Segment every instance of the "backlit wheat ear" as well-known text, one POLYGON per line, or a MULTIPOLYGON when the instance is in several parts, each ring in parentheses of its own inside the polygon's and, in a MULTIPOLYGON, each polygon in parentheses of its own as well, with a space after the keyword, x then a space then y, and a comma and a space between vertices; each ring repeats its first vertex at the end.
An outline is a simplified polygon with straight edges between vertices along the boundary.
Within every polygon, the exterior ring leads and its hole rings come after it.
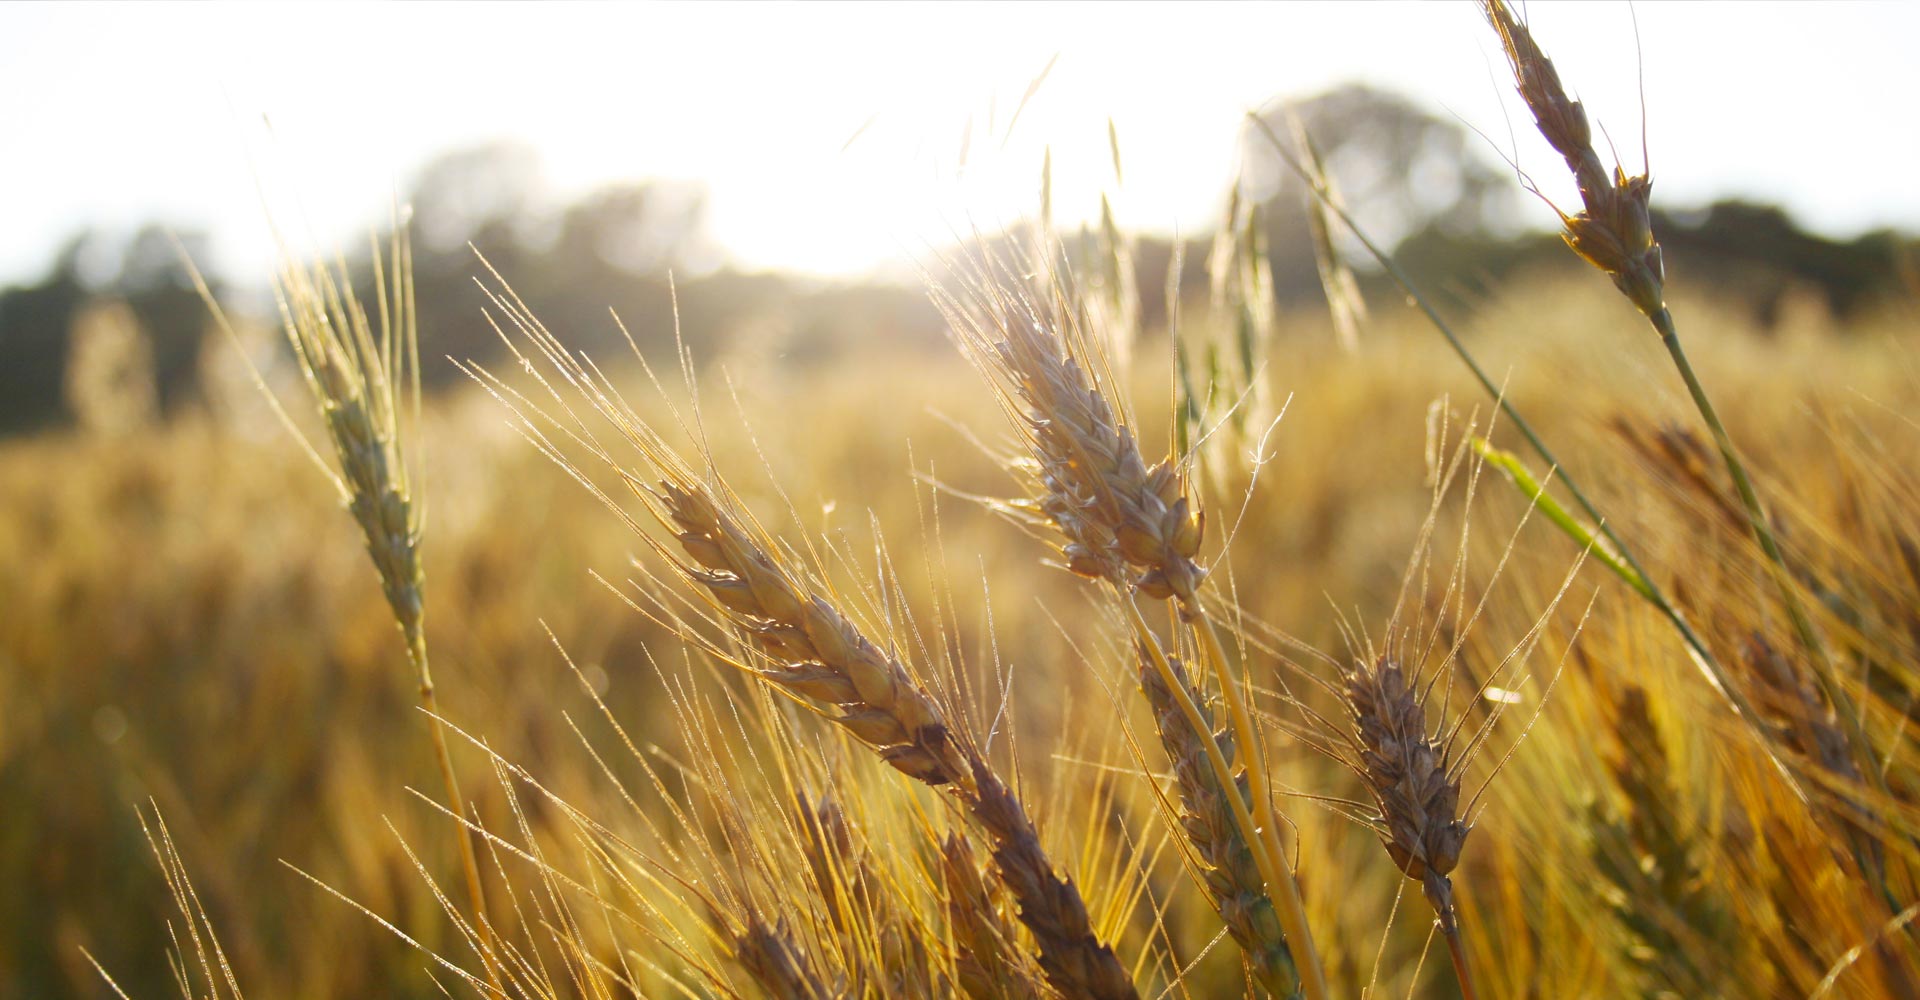
POLYGON ((361 532, 416 674, 422 706, 432 718, 430 728, 448 804, 462 823, 457 835, 470 899, 490 978, 499 985, 477 860, 467 828, 467 810, 459 790, 441 725, 424 630, 424 572, 420 555, 424 529, 424 503, 415 491, 402 428, 403 410, 420 405, 419 366, 410 251, 404 227, 396 227, 387 270, 379 270, 380 255, 375 252, 378 330, 354 293, 349 278, 319 263, 309 268, 288 264, 276 280, 275 292, 286 334, 325 426, 340 468, 334 480, 361 532))
POLYGON ((1030 408, 1029 423, 1037 466, 1038 506, 1070 540, 1065 550, 1071 567, 1082 574, 1120 581, 1128 565, 1142 574, 1131 582, 1149 597, 1193 599, 1204 573, 1195 561, 1204 534, 1202 519, 1171 456, 1148 468, 1131 429, 1124 425, 1078 361, 1055 352, 1055 343, 1029 318, 1008 323, 1009 337, 996 346, 1030 408))
MULTIPOLYGON (((1221 728, 1210 735, 1233 767, 1234 787, 1231 793, 1223 790, 1208 762, 1202 734, 1196 733, 1161 674, 1142 651, 1139 682, 1153 712, 1156 729, 1171 765, 1180 804, 1182 830, 1201 868, 1200 877, 1212 903, 1246 957, 1254 980, 1273 997, 1286 998, 1300 995, 1301 978, 1272 902, 1268 899, 1253 849, 1236 824, 1227 794, 1246 799, 1249 791, 1247 769, 1237 761, 1230 731, 1221 728)), ((1213 717, 1199 693, 1188 681, 1183 665, 1175 659, 1169 662, 1176 681, 1184 685, 1210 727, 1213 717)))
POLYGON ((1591 856, 1596 873, 1605 881, 1602 897, 1631 941, 1624 956, 1643 979, 1643 988, 1649 995, 1663 992, 1683 996, 1725 995, 1728 991, 1718 971, 1723 961, 1741 962, 1744 942, 1733 939, 1723 894, 1704 871, 1706 849, 1686 815, 1689 803, 1669 751, 1652 717, 1646 689, 1632 683, 1611 699, 1611 729, 1619 746, 1606 768, 1624 804, 1624 814, 1617 817, 1597 802, 1590 808, 1591 856))
POLYGON ((1039 945, 1041 968, 1054 987, 1065 995, 1106 998, 1135 997, 1131 981, 1111 950, 1094 935, 1086 906, 1073 882, 1058 875, 1022 805, 973 746, 962 743, 933 698, 823 597, 800 590, 771 554, 720 509, 702 485, 663 483, 659 494, 683 548, 701 565, 686 567, 689 578, 712 594, 775 665, 760 671, 760 677, 805 697, 839 707, 835 720, 876 749, 892 767, 931 786, 957 784, 963 802, 992 842, 996 871, 1020 907, 1020 917, 1039 945))
POLYGON ((714 503, 704 487, 689 481, 662 485, 659 498, 682 546, 701 566, 687 566, 688 577, 707 590, 775 665, 759 670, 760 676, 805 698, 839 707, 835 720, 876 749, 891 766, 929 785, 955 787, 963 804, 992 842, 995 870, 1019 906, 1019 917, 1038 943, 1040 968, 1057 991, 1069 997, 1128 998, 1136 996, 1129 977, 1110 948, 1095 936, 1086 906, 1073 882, 1058 875, 1023 807, 975 747, 964 741, 930 695, 908 676, 902 664, 888 658, 824 597, 799 590, 768 548, 758 544, 714 503))
POLYGON ((827 906, 830 925, 837 934, 871 957, 871 963, 855 963, 848 973, 853 980, 851 995, 909 996, 950 996, 953 987, 949 977, 933 968, 921 926, 900 908, 900 902, 864 844, 857 841, 842 808, 829 797, 812 806, 803 797, 799 804, 799 825, 805 836, 804 851, 816 888, 827 906))
POLYGON ((1344 689, 1357 749, 1355 768, 1374 798, 1378 814, 1373 818, 1389 856, 1409 878, 1419 882, 1445 933, 1453 935, 1458 925, 1449 875, 1457 865, 1471 827, 1460 816, 1460 774, 1442 734, 1429 730, 1423 693, 1395 661, 1384 656, 1348 671, 1344 689))
POLYGON ((723 660, 805 701, 834 707, 832 718, 896 769, 918 781, 951 791, 992 843, 995 869, 1039 948, 1039 964, 1053 990, 1065 996, 1120 1000, 1137 996, 1125 967, 1095 933, 1084 901, 1071 880, 1057 873, 1021 803, 938 699, 897 660, 882 652, 827 595, 806 589, 775 545, 731 513, 721 498, 732 496, 710 469, 711 487, 624 400, 598 369, 566 350, 510 292, 491 297, 532 351, 524 354, 507 338, 528 368, 537 372, 563 417, 547 412, 481 368, 469 370, 517 415, 527 437, 637 530, 644 530, 618 502, 598 489, 553 434, 584 450, 646 502, 651 513, 670 532, 686 558, 673 557, 690 584, 705 592, 743 642, 765 658, 763 663, 742 663, 711 646, 707 647, 723 660), (632 471, 596 442, 576 399, 637 450, 653 473, 649 478, 632 471))
MULTIPOLYGON (((1803 596, 1746 465, 1683 346, 1673 316, 1664 303, 1660 247, 1653 237, 1648 212, 1650 181, 1646 175, 1628 177, 1617 166, 1609 178, 1593 150, 1584 110, 1567 96, 1557 74, 1524 25, 1502 0, 1485 0, 1485 14, 1502 39, 1522 97, 1533 112, 1542 135, 1563 155, 1578 181, 1586 210, 1570 218, 1562 214, 1568 243, 1584 258, 1609 274, 1659 334, 1699 414, 1712 433, 1742 506, 1749 528, 1767 560, 1770 575, 1824 697, 1836 710, 1857 769, 1881 795, 1889 789, 1870 749, 1871 741, 1846 689, 1844 671, 1832 657, 1803 596)), ((1717 676, 1742 714, 1755 721, 1745 697, 1717 676)), ((1876 871, 1879 864, 1863 855, 1863 866, 1876 871)))
POLYGON ((734 957, 739 964, 771 1000, 838 1000, 841 992, 831 988, 820 972, 813 968, 809 959, 777 924, 770 925, 756 913, 750 915, 745 928, 733 937, 734 957))
POLYGON ((1058 530, 1065 564, 1077 574, 1137 588, 1151 597, 1193 600, 1205 573, 1195 560, 1203 539, 1204 521, 1181 470, 1171 455, 1149 468, 1132 431, 1080 357, 1075 357, 1023 294, 982 287, 975 292, 985 299, 971 315, 956 302, 946 303, 964 347, 992 377, 1027 441, 1029 454, 1016 463, 1032 479, 1032 497, 1017 508, 1030 519, 1058 530))
POLYGON ((956 973, 961 991, 972 1000, 1040 1000, 1042 994, 1037 984, 1038 976, 1015 943, 1012 927, 1002 920, 993 894, 982 878, 970 843, 956 832, 943 840, 941 854, 946 893, 946 910, 954 944, 956 973))
MULTIPOLYGON (((1032 479, 1034 498, 1002 507, 1036 526, 1058 531, 1069 569, 1113 585, 1138 641, 1151 648, 1156 670, 1167 670, 1158 642, 1133 601, 1134 591, 1159 600, 1176 599, 1219 684, 1236 739, 1248 750, 1251 803, 1232 802, 1236 824, 1251 845, 1290 941, 1302 960, 1305 992, 1315 1000, 1326 996, 1325 977, 1314 951, 1297 883, 1287 863, 1258 729, 1200 593, 1206 574, 1196 560, 1204 535, 1204 518, 1173 455, 1148 468, 1121 407, 1090 372, 1101 358, 1087 332, 1068 322, 1050 326, 1023 280, 1004 280, 985 264, 960 299, 936 288, 960 345, 991 382, 1008 417, 1026 440, 1028 454, 1010 463, 1032 479)), ((1182 712, 1204 737, 1201 746, 1223 787, 1230 783, 1231 768, 1188 702, 1170 685, 1182 712)), ((1073 316, 1072 308, 1059 308, 1057 316, 1073 316)))
POLYGON ((693 561, 682 566, 689 580, 705 589, 773 663, 758 670, 762 678, 806 698, 836 706, 840 714, 831 717, 859 739, 875 747, 891 766, 930 785, 943 785, 967 774, 970 768, 950 737, 951 730, 936 703, 910 678, 902 664, 883 653, 825 598, 801 589, 770 553, 719 507, 704 485, 661 483, 658 495, 680 544, 693 561))
POLYGON ((395 618, 406 637, 410 655, 423 650, 424 576, 419 555, 425 517, 403 449, 402 412, 411 378, 417 377, 415 330, 402 245, 395 250, 396 285, 391 291, 381 288, 383 312, 377 333, 346 279, 321 264, 310 269, 288 266, 275 283, 285 331, 324 423, 338 463, 337 483, 362 534, 395 618), (407 307, 385 315, 387 297, 407 307))
POLYGON ((1568 95, 1553 65, 1533 39, 1527 27, 1502 0, 1487 0, 1484 12, 1500 36, 1520 94, 1536 120, 1540 132, 1565 161, 1576 180, 1584 209, 1571 215, 1561 212, 1566 241, 1577 254, 1610 276, 1618 288, 1649 318, 1664 308, 1664 271, 1661 249, 1652 232, 1649 210, 1651 182, 1647 174, 1628 176, 1618 164, 1609 172, 1593 147, 1591 128, 1583 106, 1568 95))

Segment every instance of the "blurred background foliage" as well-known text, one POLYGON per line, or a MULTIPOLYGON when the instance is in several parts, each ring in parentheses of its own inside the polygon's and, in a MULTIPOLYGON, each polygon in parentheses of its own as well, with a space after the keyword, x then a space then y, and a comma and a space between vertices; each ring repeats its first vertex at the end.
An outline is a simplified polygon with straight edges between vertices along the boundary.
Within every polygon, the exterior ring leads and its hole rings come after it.
MULTIPOLYGON (((797 365, 823 361, 882 343, 912 350, 944 350, 940 320, 916 284, 881 279, 829 281, 736 270, 704 233, 705 194, 693 183, 640 180, 596 189, 565 203, 551 203, 535 150, 504 141, 445 153, 420 169, 404 195, 416 234, 416 275, 426 379, 441 386, 458 378, 447 358, 495 359, 499 340, 480 318, 475 251, 511 281, 532 310, 583 348, 603 355, 624 343, 608 312, 618 315, 643 347, 672 342, 669 274, 678 288, 682 334, 706 353, 741 345, 797 365)), ((1340 191, 1359 218, 1443 304, 1461 312, 1526 270, 1574 270, 1551 232, 1520 225, 1544 217, 1485 139, 1397 94, 1357 84, 1270 106, 1261 116, 1277 136, 1291 136, 1295 120, 1311 135, 1340 191)), ((210 326, 180 259, 205 243, 200 234, 155 223, 122 237, 83 229, 55 250, 41 279, 0 290, 0 434, 80 420, 71 370, 90 336, 89 303, 124 303, 111 321, 133 335, 120 340, 149 366, 159 415, 172 417, 201 397, 210 326)), ((1904 292, 1914 280, 1912 238, 1881 230, 1841 242, 1804 231, 1783 209, 1738 200, 1656 215, 1670 270, 1690 284, 1722 293, 1770 330, 1792 304, 1809 301, 1842 322, 1904 292)), ((1265 137, 1250 126, 1243 138, 1242 199, 1257 206, 1276 306, 1296 307, 1322 296, 1303 187, 1274 157, 1265 137)), ((1164 235, 1130 235, 1143 329, 1163 327, 1172 244, 1164 235)), ((1178 283, 1184 296, 1204 291, 1207 233, 1188 238, 1178 283)), ((236 288, 210 274, 214 291, 260 321, 272 316, 262 288, 236 288)), ((1350 245, 1345 254, 1368 292, 1385 291, 1385 283, 1350 245)))

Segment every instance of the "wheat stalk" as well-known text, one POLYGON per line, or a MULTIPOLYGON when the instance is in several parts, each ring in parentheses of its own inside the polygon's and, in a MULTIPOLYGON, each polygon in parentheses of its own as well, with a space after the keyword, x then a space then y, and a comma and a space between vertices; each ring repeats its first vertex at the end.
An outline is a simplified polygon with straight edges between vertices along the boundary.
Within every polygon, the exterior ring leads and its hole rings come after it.
POLYGON ((373 253, 378 331, 343 273, 337 274, 322 263, 306 268, 288 264, 275 280, 275 296, 286 335, 325 427, 338 467, 337 474, 321 463, 359 528, 418 681, 418 691, 448 802, 460 824, 457 836, 468 895, 480 933, 480 952, 497 989, 499 983, 478 863, 438 707, 424 630, 425 575, 420 556, 426 514, 406 448, 403 419, 417 421, 420 397, 418 349, 410 248, 404 226, 396 226, 384 270, 378 250, 373 253))

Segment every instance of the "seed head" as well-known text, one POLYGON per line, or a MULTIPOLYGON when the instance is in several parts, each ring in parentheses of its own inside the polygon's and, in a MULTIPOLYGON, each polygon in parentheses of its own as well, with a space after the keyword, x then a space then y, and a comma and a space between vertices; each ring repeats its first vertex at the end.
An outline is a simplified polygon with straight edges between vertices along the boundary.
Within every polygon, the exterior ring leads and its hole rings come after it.
MULTIPOLYGON (((1273 998, 1295 997, 1301 985, 1299 972, 1250 846, 1237 825, 1227 794, 1249 801, 1249 783, 1245 767, 1236 760, 1231 731, 1222 729, 1209 734, 1233 768, 1233 789, 1224 790, 1208 762, 1202 741, 1209 738, 1195 731, 1159 671, 1146 660, 1148 653, 1142 648, 1139 681, 1152 710, 1157 732, 1169 759, 1181 808, 1181 830, 1199 862, 1203 884, 1218 913, 1248 960, 1253 975, 1273 998)), ((1186 686, 1206 725, 1212 726, 1212 713, 1177 659, 1168 658, 1176 681, 1186 686)))
POLYGON ((1370 666, 1361 665, 1348 672, 1345 690, 1355 741, 1359 749, 1356 768, 1375 800, 1378 813, 1373 819, 1392 860, 1408 877, 1420 882, 1444 929, 1452 926, 1454 911, 1449 875, 1456 867, 1470 827, 1459 818, 1460 782, 1442 740, 1427 731, 1424 702, 1402 668, 1390 658, 1380 657, 1370 666))
POLYGON ((1004 313, 1003 337, 992 345, 994 358, 1021 404, 1031 451, 1022 464, 1038 488, 1028 506, 1061 532, 1066 563, 1075 573, 1135 587, 1152 597, 1191 600, 1206 572, 1195 562, 1204 534, 1204 517, 1189 495, 1184 475, 1171 455, 1150 467, 1143 460, 1133 430, 1122 420, 1080 361, 1064 351, 1060 338, 1029 310, 1004 313))
POLYGON ((1563 158, 1577 182, 1584 209, 1570 216, 1561 212, 1565 239, 1575 252, 1611 277, 1615 284, 1642 312, 1650 316, 1664 308, 1664 268, 1661 249, 1652 232, 1649 207, 1651 180, 1647 174, 1629 176, 1617 165, 1609 172, 1592 146, 1592 132, 1584 107, 1568 95, 1553 65, 1509 6, 1500 0, 1487 0, 1484 7, 1489 21, 1500 36, 1522 98, 1533 114, 1539 131, 1563 158))
POLYGON ((681 565, 685 575, 709 594, 769 660, 758 670, 765 679, 806 698, 840 708, 834 719, 859 739, 875 747, 891 766, 930 785, 942 785, 967 772, 942 711, 897 660, 884 653, 826 598, 804 590, 770 553, 716 503, 705 486, 662 482, 657 495, 690 562, 681 565))

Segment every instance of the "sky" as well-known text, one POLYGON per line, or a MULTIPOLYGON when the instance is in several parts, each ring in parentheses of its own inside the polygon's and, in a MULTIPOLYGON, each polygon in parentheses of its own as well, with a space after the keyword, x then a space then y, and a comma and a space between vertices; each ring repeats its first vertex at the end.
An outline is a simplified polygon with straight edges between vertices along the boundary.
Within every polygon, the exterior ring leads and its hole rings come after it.
MULTIPOLYGON (((1090 217, 1108 192, 1124 226, 1163 233, 1201 231, 1214 224, 1236 165, 1242 116, 1265 101, 1357 80, 1402 91, 1485 134, 1489 156, 1511 155, 1557 200, 1572 201, 1571 183, 1518 104, 1492 34, 1470 2, 1431 3, 778 5, 612 4, 0 4, 0 283, 36 278, 64 236, 86 224, 119 233, 149 219, 211 231, 211 268, 242 279, 263 277, 275 264, 261 193, 277 219, 319 246, 362 240, 425 160, 451 148, 515 138, 537 150, 556 199, 611 182, 652 178, 697 182, 708 192, 710 237, 736 265, 851 277, 920 257, 955 233, 1007 223, 1036 209, 1042 158, 1051 153, 1056 218, 1090 217), (1115 178, 1107 122, 1119 137, 1122 172, 1115 178)), ((1536 36, 1631 167, 1642 162, 1642 122, 1658 202, 1681 207, 1732 194, 1780 202, 1815 230, 1842 237, 1887 224, 1920 230, 1920 133, 1909 110, 1920 95, 1920 3, 1547 3, 1527 8, 1536 36)))

